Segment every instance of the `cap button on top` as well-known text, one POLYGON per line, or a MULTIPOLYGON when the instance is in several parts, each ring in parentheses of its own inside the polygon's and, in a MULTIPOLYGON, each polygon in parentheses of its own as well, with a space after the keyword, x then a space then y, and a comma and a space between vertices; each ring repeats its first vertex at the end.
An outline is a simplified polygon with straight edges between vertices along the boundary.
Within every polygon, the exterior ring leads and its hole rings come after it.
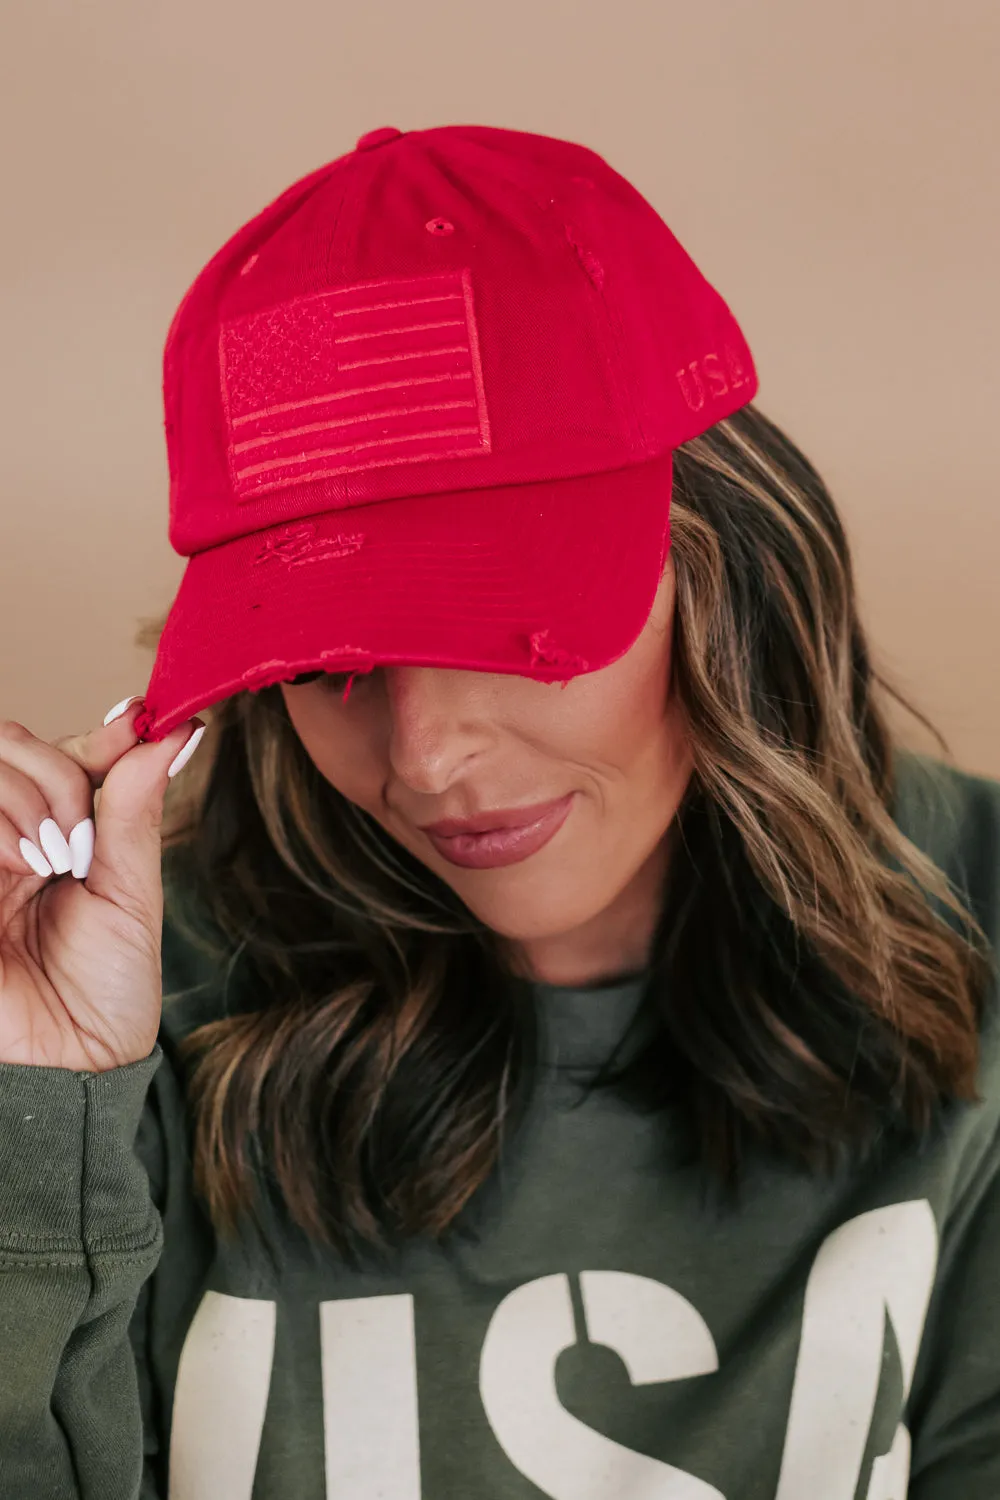
POLYGON ((356 142, 355 151, 370 150, 401 136, 403 132, 394 127, 381 127, 362 135, 356 142))

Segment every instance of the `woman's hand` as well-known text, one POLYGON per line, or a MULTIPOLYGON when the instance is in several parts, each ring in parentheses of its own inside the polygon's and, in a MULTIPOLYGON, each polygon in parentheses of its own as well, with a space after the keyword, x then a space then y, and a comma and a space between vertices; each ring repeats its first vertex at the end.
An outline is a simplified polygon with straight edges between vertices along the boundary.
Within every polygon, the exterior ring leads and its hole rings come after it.
POLYGON ((47 744, 16 722, 0 722, 0 1062, 100 1071, 146 1058, 156 1042, 161 1004, 161 932, 163 904, 160 837, 163 801, 172 761, 178 771, 205 731, 199 720, 188 720, 159 743, 139 744, 133 726, 142 701, 136 698, 106 726, 47 744))

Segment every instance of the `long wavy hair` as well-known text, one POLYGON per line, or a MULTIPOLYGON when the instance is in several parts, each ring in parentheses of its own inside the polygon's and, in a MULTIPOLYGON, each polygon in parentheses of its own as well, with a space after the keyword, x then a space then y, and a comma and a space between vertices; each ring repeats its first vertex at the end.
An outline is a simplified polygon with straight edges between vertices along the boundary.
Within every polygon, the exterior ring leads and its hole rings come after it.
MULTIPOLYGON (((670 1111, 707 1182, 738 1189, 751 1142, 815 1173, 865 1158, 890 1135, 924 1135, 948 1098, 975 1099, 979 1028, 992 970, 988 943, 960 893, 892 821, 896 759, 879 692, 910 706, 874 671, 858 614, 848 544, 831 496, 814 467, 775 424, 750 404, 676 452, 671 532, 676 584, 673 680, 683 705, 695 771, 668 834, 667 874, 637 1021, 612 1059, 586 1086, 617 1089, 640 1109, 670 1111)), ((262 1180, 309 1238, 347 1255, 449 1230, 491 1174, 530 1094, 536 1056, 533 994, 504 941, 476 918, 448 886, 324 780, 303 750, 276 686, 231 697, 208 712, 206 740, 190 770, 169 788, 163 828, 168 920, 214 958, 219 978, 241 972, 241 1005, 192 1030, 182 1043, 197 1189, 219 1234, 234 1234, 246 1216, 257 1220, 262 1180)), ((163 621, 145 624, 139 643, 154 647, 163 621)))

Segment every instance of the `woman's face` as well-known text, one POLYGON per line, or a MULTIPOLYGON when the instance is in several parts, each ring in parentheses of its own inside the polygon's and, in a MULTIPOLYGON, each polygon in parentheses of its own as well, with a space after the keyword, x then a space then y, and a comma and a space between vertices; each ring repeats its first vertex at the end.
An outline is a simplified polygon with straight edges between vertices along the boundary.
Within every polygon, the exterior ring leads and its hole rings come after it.
POLYGON ((566 687, 514 675, 414 666, 389 666, 355 677, 346 704, 331 678, 282 687, 289 715, 306 751, 324 778, 450 886, 484 924, 509 939, 532 977, 551 984, 593 986, 643 969, 656 917, 663 874, 663 836, 677 809, 692 770, 682 715, 670 678, 675 578, 670 554, 647 624, 628 652, 608 667, 572 678, 566 687), (546 845, 517 863, 486 869, 459 868, 439 852, 421 826, 448 817, 467 818, 488 809, 529 806, 573 793, 567 819, 546 845))

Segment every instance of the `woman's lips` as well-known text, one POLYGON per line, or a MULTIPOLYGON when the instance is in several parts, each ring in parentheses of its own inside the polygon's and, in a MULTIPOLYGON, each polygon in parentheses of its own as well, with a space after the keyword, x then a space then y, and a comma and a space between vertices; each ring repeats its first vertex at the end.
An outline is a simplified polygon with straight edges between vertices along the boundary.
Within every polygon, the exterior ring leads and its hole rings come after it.
POLYGON ((481 834, 464 834, 448 837, 428 833, 427 837, 442 856, 452 864, 469 868, 492 868, 516 863, 535 853, 551 840, 569 815, 575 794, 571 792, 535 822, 511 828, 491 830, 481 834))

